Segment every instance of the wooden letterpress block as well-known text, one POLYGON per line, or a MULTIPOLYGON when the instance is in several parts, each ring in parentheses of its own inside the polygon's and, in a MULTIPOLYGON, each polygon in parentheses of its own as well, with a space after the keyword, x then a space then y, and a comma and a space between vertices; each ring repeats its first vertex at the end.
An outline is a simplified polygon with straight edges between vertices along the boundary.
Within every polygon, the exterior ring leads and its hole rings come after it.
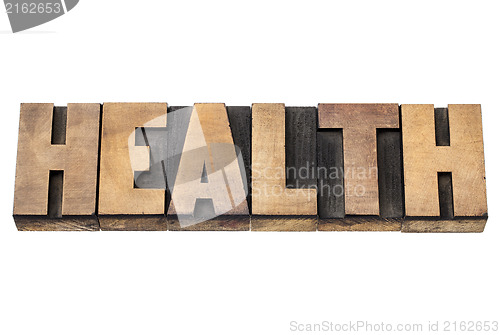
POLYGON ((315 231, 317 227, 317 214, 315 181, 310 174, 303 178, 299 178, 298 169, 302 167, 313 169, 315 165, 315 150, 316 112, 315 108, 292 108, 286 110, 284 104, 253 104, 252 111, 252 209, 251 226, 253 231, 315 231), (292 169, 287 173, 286 167, 287 161, 292 169), (296 174, 290 174, 294 167, 296 174), (287 181, 293 188, 287 187, 287 181))
POLYGON ((167 230, 167 224, 165 216, 165 196, 166 182, 163 171, 162 162, 167 121, 167 103, 104 103, 103 108, 101 146, 100 176, 99 193, 99 221, 102 230, 167 230), (143 176, 136 172, 150 172, 143 176))
POLYGON ((397 231, 401 229, 401 221, 403 216, 401 152, 401 134, 399 128, 399 110, 397 104, 318 104, 318 194, 319 230, 384 231, 397 231))
POLYGON ((99 136, 100 104, 70 104, 66 107, 55 107, 51 104, 21 104, 14 204, 14 219, 19 230, 99 230, 96 214, 96 194, 99 136))
MULTIPOLYGON (((182 150, 175 163, 166 165, 174 167, 168 180, 175 180, 175 185, 168 185, 172 195, 168 214, 169 230, 250 230, 250 216, 247 201, 248 190, 247 181, 250 150, 250 109, 246 107, 230 107, 226 108, 224 104, 209 103, 205 104, 195 104, 191 111, 187 111, 190 116, 184 139, 182 141, 182 134, 168 142, 179 148, 178 142, 183 142, 182 150)), ((183 112, 183 110, 178 110, 170 114, 183 112)), ((179 119, 185 119, 180 115, 175 115, 179 119)))
POLYGON ((448 109, 442 108, 435 109, 433 105, 401 105, 402 120, 405 198, 406 217, 402 228, 403 232, 482 232, 487 219, 487 210, 481 112, 480 105, 449 105, 448 109))

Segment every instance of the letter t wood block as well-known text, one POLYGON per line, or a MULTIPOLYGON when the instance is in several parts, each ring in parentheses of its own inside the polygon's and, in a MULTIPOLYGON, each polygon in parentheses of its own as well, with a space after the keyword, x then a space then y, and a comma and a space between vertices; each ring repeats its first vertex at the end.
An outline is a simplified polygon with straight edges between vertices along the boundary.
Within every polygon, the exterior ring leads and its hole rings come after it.
POLYGON ((402 201, 401 136, 399 125, 399 110, 397 104, 318 104, 318 124, 320 129, 318 133, 318 205, 319 219, 318 230, 395 231, 400 231, 403 214, 402 201))
POLYGON ((99 226, 96 214, 96 196, 99 132, 100 104, 70 104, 66 107, 55 107, 51 104, 21 104, 14 204, 14 219, 19 230, 98 230, 99 226))

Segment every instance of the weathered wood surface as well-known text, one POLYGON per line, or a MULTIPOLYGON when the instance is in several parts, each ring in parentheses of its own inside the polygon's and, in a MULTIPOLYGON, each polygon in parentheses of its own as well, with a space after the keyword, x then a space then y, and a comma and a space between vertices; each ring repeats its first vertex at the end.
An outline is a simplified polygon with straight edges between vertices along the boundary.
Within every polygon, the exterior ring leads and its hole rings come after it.
MULTIPOLYGON (((239 149, 235 148, 235 142, 231 131, 228 113, 224 104, 217 103, 195 104, 186 134, 183 149, 175 179, 169 213, 169 229, 174 230, 250 230, 250 215, 247 202, 248 191, 244 161, 239 149), (171 217, 174 213, 177 217, 171 217)), ((246 110, 237 111, 232 109, 232 120, 239 123, 242 128, 250 126, 248 115, 244 115, 246 110)), ((238 143, 249 146, 249 140, 239 138, 238 143)), ((247 135, 250 129, 246 129, 247 135)))
POLYGON ((439 109, 435 110, 433 105, 401 105, 404 161, 404 177, 406 218, 402 231, 411 232, 475 232, 483 230, 487 215, 485 176, 481 111, 480 105, 449 105, 447 110, 439 109))
POLYGON ((99 104, 70 104, 66 107, 55 107, 48 104, 21 104, 14 204, 14 219, 19 230, 99 230, 96 214, 96 196, 100 108, 99 104))
MULTIPOLYGON (((343 173, 343 145, 342 130, 334 130, 330 129, 325 131, 323 130, 317 132, 317 155, 318 177, 318 215, 320 220, 319 224, 322 224, 321 220, 328 219, 343 219, 345 215, 344 180, 343 173)), ((318 228, 321 229, 320 225, 318 228)))
MULTIPOLYGON (((316 230, 317 222, 317 210, 316 201, 317 193, 315 188, 305 188, 297 189, 287 188, 286 167, 285 132, 285 104, 253 104, 252 109, 252 216, 251 220, 252 230, 316 230), (295 224, 287 223, 287 216, 306 216, 295 224)), ((307 132, 313 132, 316 126, 304 121, 292 129, 298 137, 300 131, 307 132)), ((315 136, 309 135, 311 139, 315 140, 315 136)))
POLYGON ((135 188, 134 171, 142 171, 149 170, 152 165, 150 147, 137 142, 136 128, 165 128, 167 123, 167 103, 104 103, 103 108, 101 146, 99 197, 99 221, 102 230, 167 230, 167 223, 164 215, 165 209, 165 184, 162 189, 135 188))
POLYGON ((318 109, 318 163, 319 169, 318 184, 319 230, 346 230, 375 231, 400 230, 403 213, 402 207, 401 156, 399 125, 399 110, 397 104, 319 104, 318 109))
POLYGON ((251 107, 227 107, 221 103, 196 104, 192 107, 167 107, 167 103, 107 103, 100 104, 70 104, 66 107, 55 107, 51 104, 22 104, 21 109, 14 203, 14 219, 19 230, 199 230, 317 231, 482 232, 487 219, 483 142, 480 105, 450 105, 446 108, 436 108, 432 105, 402 105, 400 112, 398 104, 321 104, 317 107, 287 107, 283 104, 255 104, 251 107))

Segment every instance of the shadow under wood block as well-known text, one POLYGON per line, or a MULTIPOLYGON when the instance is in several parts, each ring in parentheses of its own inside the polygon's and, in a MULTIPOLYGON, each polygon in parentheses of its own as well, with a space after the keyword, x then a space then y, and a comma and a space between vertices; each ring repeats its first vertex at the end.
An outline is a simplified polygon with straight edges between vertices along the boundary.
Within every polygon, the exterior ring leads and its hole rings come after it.
POLYGON ((165 215, 165 200, 166 178, 161 157, 165 155, 165 139, 167 120, 167 103, 104 103, 103 108, 101 146, 100 176, 99 193, 99 222, 102 230, 167 230, 167 221, 165 215))
POLYGON ((169 173, 169 180, 175 180, 174 184, 169 186, 172 196, 167 214, 169 230, 195 230, 199 231, 214 230, 250 230, 250 217, 248 203, 248 173, 250 154, 250 142, 251 120, 249 107, 227 107, 223 104, 217 103, 206 104, 195 104, 192 112, 185 115, 172 115, 181 111, 169 113, 179 121, 179 129, 186 129, 184 137, 181 133, 178 138, 167 142, 174 147, 171 151, 178 151, 178 158, 172 166, 171 177, 169 173))
POLYGON ((487 209, 481 111, 480 105, 450 105, 446 108, 436 108, 432 105, 401 105, 404 161, 404 176, 406 216, 401 229, 405 232, 483 232, 487 219, 487 209))
POLYGON ((37 230, 42 231, 65 230, 98 230, 99 226, 96 214, 97 174, 99 138, 100 104, 68 104, 68 107, 55 107, 51 104, 21 104, 14 204, 14 217, 18 230, 37 230))
POLYGON ((319 216, 318 231, 400 231, 403 214, 403 198, 401 146, 401 133, 399 127, 399 110, 397 104, 320 104, 318 108, 318 122, 319 130, 317 134, 318 184, 318 212, 319 216))
POLYGON ((252 111, 252 209, 251 226, 252 231, 316 231, 317 227, 316 188, 316 178, 314 174, 316 163, 316 130, 317 116, 315 107, 295 107, 285 108, 284 104, 253 104, 252 111))

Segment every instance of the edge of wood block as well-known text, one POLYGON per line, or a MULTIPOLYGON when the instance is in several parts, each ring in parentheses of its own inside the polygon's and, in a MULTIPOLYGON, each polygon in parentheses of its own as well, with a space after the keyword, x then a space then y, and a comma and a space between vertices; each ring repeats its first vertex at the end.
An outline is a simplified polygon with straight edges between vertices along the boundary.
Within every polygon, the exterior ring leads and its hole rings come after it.
POLYGON ((93 215, 77 216, 64 216, 60 218, 51 218, 47 216, 29 215, 13 215, 14 220, 18 231, 99 231, 99 224, 97 216, 93 215))
POLYGON ((101 230, 106 231, 167 231, 167 218, 163 215, 99 215, 98 218, 101 230))
POLYGON ((406 217, 402 226, 402 232, 409 233, 479 233, 483 232, 487 221, 487 216, 481 217, 459 217, 451 219, 441 219, 433 217, 406 217))
POLYGON ((203 222, 186 227, 181 227, 178 217, 173 215, 167 215, 168 227, 168 231, 250 231, 250 215, 223 215, 207 220, 203 222))
POLYGON ((318 219, 318 231, 359 231, 374 232, 378 231, 382 232, 393 231, 401 231, 403 218, 384 218, 376 216, 346 216, 345 218, 333 219, 318 219))
POLYGON ((278 216, 256 215, 251 215, 251 231, 273 231, 282 232, 317 231, 317 216, 278 216))

